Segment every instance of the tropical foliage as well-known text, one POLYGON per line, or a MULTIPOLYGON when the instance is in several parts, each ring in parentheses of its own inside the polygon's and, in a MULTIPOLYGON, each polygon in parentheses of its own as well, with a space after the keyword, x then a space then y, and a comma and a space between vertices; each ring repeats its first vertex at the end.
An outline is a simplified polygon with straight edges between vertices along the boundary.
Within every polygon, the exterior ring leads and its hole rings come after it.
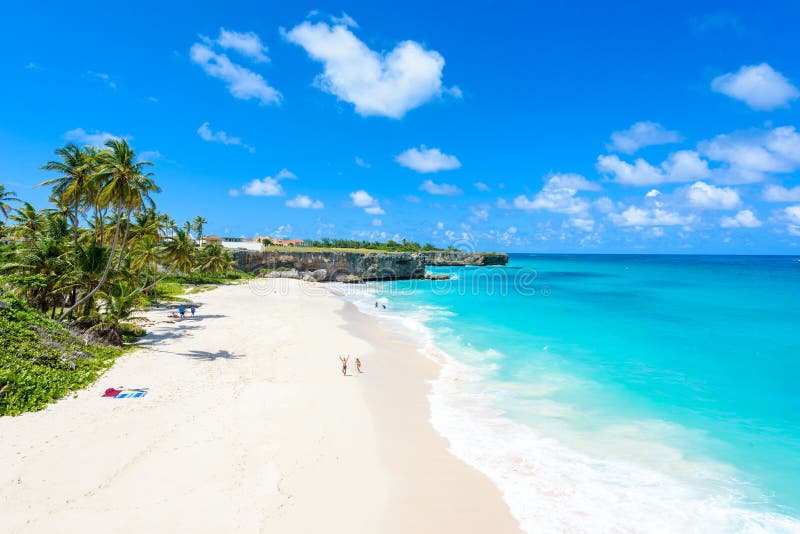
POLYGON ((153 198, 160 190, 151 171, 153 163, 139 160, 133 148, 123 139, 112 139, 101 149, 70 144, 55 151, 56 158, 42 166, 54 176, 39 185, 51 188, 50 207, 38 209, 0 184, 0 239, 5 244, 0 250, 0 281, 6 289, 43 314, 85 329, 97 339, 113 344, 121 344, 120 325, 129 320, 136 309, 158 300, 158 283, 165 277, 176 274, 187 276, 222 276, 234 270, 230 253, 217 245, 201 245, 206 219, 199 215, 179 228, 169 216, 157 210, 153 198))

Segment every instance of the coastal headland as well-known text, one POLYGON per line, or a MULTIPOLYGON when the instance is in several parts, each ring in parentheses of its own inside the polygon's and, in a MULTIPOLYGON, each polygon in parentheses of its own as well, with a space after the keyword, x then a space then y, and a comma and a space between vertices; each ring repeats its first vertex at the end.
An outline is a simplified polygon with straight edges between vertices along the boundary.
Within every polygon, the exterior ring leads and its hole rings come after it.
POLYGON ((233 255, 239 269, 255 273, 275 273, 275 277, 294 278, 320 282, 326 281, 353 282, 389 280, 423 279, 426 273, 425 266, 474 266, 507 265, 508 255, 504 253, 484 252, 437 251, 429 252, 402 252, 327 250, 295 250, 287 249, 258 251, 240 250, 233 251, 233 255))

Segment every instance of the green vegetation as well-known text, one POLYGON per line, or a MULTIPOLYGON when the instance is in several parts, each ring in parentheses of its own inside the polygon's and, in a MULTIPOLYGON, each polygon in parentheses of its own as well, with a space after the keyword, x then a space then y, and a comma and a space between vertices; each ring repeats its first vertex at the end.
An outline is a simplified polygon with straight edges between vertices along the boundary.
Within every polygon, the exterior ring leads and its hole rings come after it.
MULTIPOLYGON (((410 242, 403 239, 401 243, 391 240, 384 242, 324 238, 320 240, 305 240, 303 248, 318 249, 362 250, 371 251, 406 252, 440 251, 445 250, 455 250, 454 248, 446 249, 438 248, 429 243, 422 245, 416 242, 410 242)), ((292 247, 293 250, 301 247, 292 247)))
POLYGON ((158 212, 151 195, 160 191, 150 171, 151 162, 140 161, 126 140, 111 140, 101 149, 70 144, 55 151, 56 158, 42 167, 56 175, 40 185, 51 187, 51 206, 40 210, 0 185, 0 300, 11 305, 0 309, 5 314, 0 337, 4 347, 0 355, 0 414, 42 408, 47 402, 91 382, 110 365, 118 351, 93 345, 83 346, 65 327, 80 331, 96 342, 119 346, 144 333, 135 323, 137 310, 184 291, 187 285, 226 283, 249 275, 235 273, 231 253, 216 244, 199 245, 207 221, 199 215, 179 228, 168 215, 158 212))
POLYGON ((0 354, 0 415, 15 415, 23 412, 42 409, 49 403, 75 390, 89 385, 111 366, 117 356, 121 354, 121 349, 83 342, 58 322, 47 319, 19 299, 0 292, 0 342, 3 348, 0 354))

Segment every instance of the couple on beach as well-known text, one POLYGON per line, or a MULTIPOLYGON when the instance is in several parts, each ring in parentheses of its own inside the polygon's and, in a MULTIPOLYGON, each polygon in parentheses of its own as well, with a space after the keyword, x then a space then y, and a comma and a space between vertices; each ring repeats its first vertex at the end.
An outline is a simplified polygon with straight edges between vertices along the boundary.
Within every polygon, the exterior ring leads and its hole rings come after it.
MULTIPOLYGON (((347 375, 347 364, 351 355, 347 355, 347 357, 339 356, 339 358, 342 364, 342 375, 345 376, 347 375)), ((358 373, 361 373, 361 362, 359 358, 356 358, 355 363, 356 361, 356 368, 358 373)))

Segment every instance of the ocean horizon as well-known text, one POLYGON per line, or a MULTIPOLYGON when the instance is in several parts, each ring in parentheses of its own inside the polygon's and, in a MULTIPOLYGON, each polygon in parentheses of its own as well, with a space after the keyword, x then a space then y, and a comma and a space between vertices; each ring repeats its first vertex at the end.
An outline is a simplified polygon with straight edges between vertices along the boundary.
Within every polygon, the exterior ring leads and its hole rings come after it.
POLYGON ((800 322, 800 256, 581 254, 514 254, 506 267, 429 268, 433 272, 451 274, 450 281, 405 281, 369 283, 365 290, 350 291, 350 298, 365 313, 374 313, 415 340, 421 352, 444 365, 430 392, 431 420, 458 457, 485 473, 500 489, 523 528, 585 529, 587 516, 599 529, 655 530, 768 531, 800 531, 800 383, 800 345, 794 330, 800 322), (388 306, 376 311, 377 300, 388 306))

